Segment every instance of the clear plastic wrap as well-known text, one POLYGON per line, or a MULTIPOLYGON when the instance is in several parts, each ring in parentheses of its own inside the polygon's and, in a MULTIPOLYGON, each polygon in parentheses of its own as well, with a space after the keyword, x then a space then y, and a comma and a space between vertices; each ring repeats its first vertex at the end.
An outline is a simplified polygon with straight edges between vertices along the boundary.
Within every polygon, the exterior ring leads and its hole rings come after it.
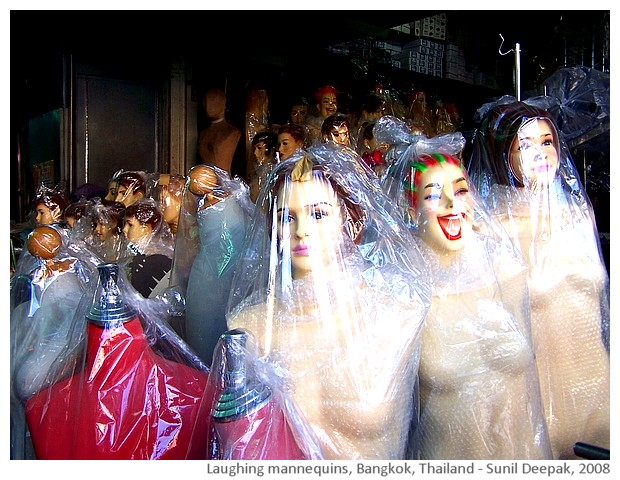
POLYGON ((222 333, 227 330, 225 317, 227 302, 233 276, 254 206, 250 199, 248 186, 239 177, 232 178, 223 169, 210 165, 199 165, 189 170, 175 247, 174 262, 170 285, 185 298, 185 316, 180 327, 184 338, 209 366, 211 362, 214 347, 222 333))
POLYGON ((123 224, 124 242, 126 246, 119 258, 119 264, 126 269, 126 273, 133 287, 147 299, 159 295, 168 288, 174 248, 174 239, 159 207, 154 199, 148 198, 139 200, 125 209, 123 224))
POLYGON ((319 443, 322 454, 326 459, 387 459, 404 458, 409 433, 416 423, 417 399, 414 393, 419 351, 419 333, 430 302, 430 287, 426 265, 402 222, 392 215, 389 201, 346 148, 325 145, 303 154, 296 154, 275 167, 257 198, 257 207, 234 278, 227 320, 229 328, 247 330, 256 338, 261 360, 284 372, 293 403, 319 443))
POLYGON ((97 279, 93 278, 81 298, 69 327, 68 341, 47 372, 44 388, 25 399, 25 413, 37 459, 206 459, 207 418, 200 417, 199 409, 206 392, 208 369, 179 337, 160 319, 165 315, 160 302, 145 299, 132 288, 116 262, 98 265, 97 279))
POLYGON ((422 347, 419 372, 421 401, 420 420, 411 452, 413 458, 437 460, 532 460, 547 459, 551 456, 531 338, 526 266, 505 231, 492 221, 468 180, 464 167, 456 155, 465 143, 459 132, 427 138, 420 135, 392 166, 381 182, 418 241, 424 257, 429 263, 434 287, 431 308, 422 332, 422 347))
MULTIPOLYGON (((522 253, 528 265, 532 330, 545 410, 554 459, 574 458, 573 445, 578 441, 609 449, 610 414, 609 315, 609 278, 602 258, 594 215, 590 203, 571 158, 568 148, 553 119, 545 110, 530 104, 503 98, 481 108, 480 117, 481 123, 476 132, 468 170, 493 215, 505 228, 522 253)), ((543 99, 538 98, 534 100, 539 106, 543 99)))
POLYGON ((286 390, 285 371, 275 369, 273 365, 260 358, 255 340, 250 333, 241 329, 235 329, 222 334, 214 351, 213 364, 209 377, 209 392, 213 394, 207 403, 211 416, 212 425, 210 430, 212 437, 210 452, 213 459, 232 460, 294 460, 321 459, 320 447, 290 400, 290 394, 286 390))
POLYGON ((46 385, 48 372, 55 360, 67 346, 72 318, 88 280, 89 270, 67 249, 61 233, 51 226, 38 226, 30 233, 27 240, 28 251, 37 262, 37 266, 28 273, 13 277, 10 292, 10 371, 11 393, 11 458, 29 457, 28 435, 23 408, 23 401, 46 385))

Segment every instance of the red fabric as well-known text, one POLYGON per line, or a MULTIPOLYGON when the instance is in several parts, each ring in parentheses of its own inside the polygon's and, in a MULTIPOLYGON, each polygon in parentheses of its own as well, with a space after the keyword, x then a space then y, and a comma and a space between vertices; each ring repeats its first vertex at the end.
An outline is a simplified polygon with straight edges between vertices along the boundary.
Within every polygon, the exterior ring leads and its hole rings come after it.
POLYGON ((279 405, 272 400, 256 412, 237 420, 230 422, 215 423, 215 427, 224 459, 229 460, 303 460, 308 459, 299 447, 279 405))
POLYGON ((26 414, 37 458, 42 459, 186 459, 191 442, 192 452, 201 452, 195 458, 205 458, 209 409, 199 410, 206 389, 207 375, 199 370, 162 358, 150 348, 139 320, 136 318, 119 326, 107 329, 88 323, 87 359, 84 370, 37 393, 26 403, 26 414))

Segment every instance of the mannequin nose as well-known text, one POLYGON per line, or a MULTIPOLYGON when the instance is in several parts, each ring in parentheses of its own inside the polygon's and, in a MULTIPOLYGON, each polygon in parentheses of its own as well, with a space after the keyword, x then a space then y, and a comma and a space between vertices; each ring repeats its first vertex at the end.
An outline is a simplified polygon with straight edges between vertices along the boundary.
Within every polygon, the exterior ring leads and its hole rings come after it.
POLYGON ((297 226, 295 230, 295 233, 296 237, 300 239, 306 237, 307 235, 306 221, 302 218, 297 221, 297 226))

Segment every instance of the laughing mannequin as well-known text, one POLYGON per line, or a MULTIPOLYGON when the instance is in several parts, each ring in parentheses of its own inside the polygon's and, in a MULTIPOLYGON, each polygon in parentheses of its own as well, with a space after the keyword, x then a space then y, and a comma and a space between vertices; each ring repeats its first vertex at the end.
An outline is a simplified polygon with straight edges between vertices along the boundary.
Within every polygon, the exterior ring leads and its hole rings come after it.
POLYGON ((218 88, 213 88, 206 91, 203 97, 203 105, 206 116, 210 121, 210 125, 200 133, 198 143, 198 152, 201 163, 214 165, 226 171, 230 174, 234 155, 241 137, 241 130, 228 122, 225 118, 226 106, 226 95, 224 91, 218 88))
POLYGON ((422 252, 429 263, 435 289, 430 311, 422 331, 422 350, 420 363, 421 417, 414 444, 419 459, 436 460, 456 459, 498 460, 550 459, 551 453, 547 436, 533 349, 530 336, 526 273, 525 266, 507 237, 502 238, 485 219, 459 160, 452 155, 435 153, 400 158, 398 168, 402 188, 398 200, 407 207, 412 229, 419 239, 422 252))
POLYGON ((505 227, 521 250, 529 268, 533 339, 550 437, 555 460, 576 458, 572 447, 577 441, 608 449, 610 440, 610 368, 608 351, 609 317, 609 279, 600 250, 594 214, 567 146, 559 135, 554 120, 541 108, 508 98, 486 105, 469 168, 494 215, 505 227))

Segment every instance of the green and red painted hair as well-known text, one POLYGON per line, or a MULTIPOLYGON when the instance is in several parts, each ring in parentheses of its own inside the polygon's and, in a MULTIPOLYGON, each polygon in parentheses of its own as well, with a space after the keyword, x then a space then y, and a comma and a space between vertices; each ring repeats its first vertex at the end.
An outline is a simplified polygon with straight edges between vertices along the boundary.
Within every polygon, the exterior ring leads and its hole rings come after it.
POLYGON ((427 169, 436 166, 446 164, 451 164, 459 167, 467 179, 467 175, 464 167, 459 159, 449 154, 434 153, 432 154, 422 154, 414 160, 409 162, 407 166, 403 181, 403 186, 404 194, 410 206, 416 209, 418 204, 418 189, 421 176, 427 169))

